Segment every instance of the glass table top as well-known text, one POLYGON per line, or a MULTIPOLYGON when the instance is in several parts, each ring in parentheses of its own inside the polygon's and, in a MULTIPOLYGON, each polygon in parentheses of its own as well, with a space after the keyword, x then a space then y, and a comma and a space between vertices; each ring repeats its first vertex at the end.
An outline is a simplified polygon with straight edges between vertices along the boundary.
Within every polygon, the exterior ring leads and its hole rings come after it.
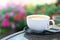
POLYGON ((15 33, 6 37, 1 39, 2 40, 60 40, 60 33, 53 34, 49 35, 37 35, 27 34, 24 32, 19 32, 15 33))

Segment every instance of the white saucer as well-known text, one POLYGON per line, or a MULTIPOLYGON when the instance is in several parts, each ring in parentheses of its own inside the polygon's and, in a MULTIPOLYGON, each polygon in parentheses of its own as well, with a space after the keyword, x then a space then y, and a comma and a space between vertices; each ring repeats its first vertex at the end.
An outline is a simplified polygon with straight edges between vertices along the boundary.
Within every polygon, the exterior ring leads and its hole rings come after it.
POLYGON ((47 31, 54 32, 60 32, 60 26, 59 28, 56 24, 55 27, 52 28, 47 30, 47 31))

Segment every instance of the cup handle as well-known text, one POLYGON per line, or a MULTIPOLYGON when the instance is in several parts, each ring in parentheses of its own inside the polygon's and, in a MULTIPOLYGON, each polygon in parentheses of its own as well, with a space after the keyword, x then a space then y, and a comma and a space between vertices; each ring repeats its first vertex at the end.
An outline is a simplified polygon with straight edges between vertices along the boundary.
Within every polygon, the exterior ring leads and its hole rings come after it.
POLYGON ((52 23, 52 29, 55 25, 55 24, 54 20, 50 20, 52 23))

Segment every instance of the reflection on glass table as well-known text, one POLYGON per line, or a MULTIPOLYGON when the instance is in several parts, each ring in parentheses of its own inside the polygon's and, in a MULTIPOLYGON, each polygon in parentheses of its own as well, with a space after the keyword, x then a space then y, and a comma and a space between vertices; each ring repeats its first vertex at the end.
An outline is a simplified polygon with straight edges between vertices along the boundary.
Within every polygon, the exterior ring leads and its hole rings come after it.
POLYGON ((60 40, 60 35, 59 37, 60 33, 53 34, 49 35, 37 35, 27 34, 23 31, 21 31, 16 33, 15 33, 6 37, 1 39, 2 40, 60 40))
POLYGON ((60 27, 60 15, 54 15, 53 18, 55 22, 56 25, 60 27))

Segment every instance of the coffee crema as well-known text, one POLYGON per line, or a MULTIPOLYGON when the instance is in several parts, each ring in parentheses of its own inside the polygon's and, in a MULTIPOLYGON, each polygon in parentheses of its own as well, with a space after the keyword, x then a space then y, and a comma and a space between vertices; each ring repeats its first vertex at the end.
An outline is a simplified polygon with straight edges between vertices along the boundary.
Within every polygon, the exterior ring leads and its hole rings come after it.
POLYGON ((36 18, 41 19, 45 19, 47 17, 41 16, 31 16, 28 18, 36 18))

